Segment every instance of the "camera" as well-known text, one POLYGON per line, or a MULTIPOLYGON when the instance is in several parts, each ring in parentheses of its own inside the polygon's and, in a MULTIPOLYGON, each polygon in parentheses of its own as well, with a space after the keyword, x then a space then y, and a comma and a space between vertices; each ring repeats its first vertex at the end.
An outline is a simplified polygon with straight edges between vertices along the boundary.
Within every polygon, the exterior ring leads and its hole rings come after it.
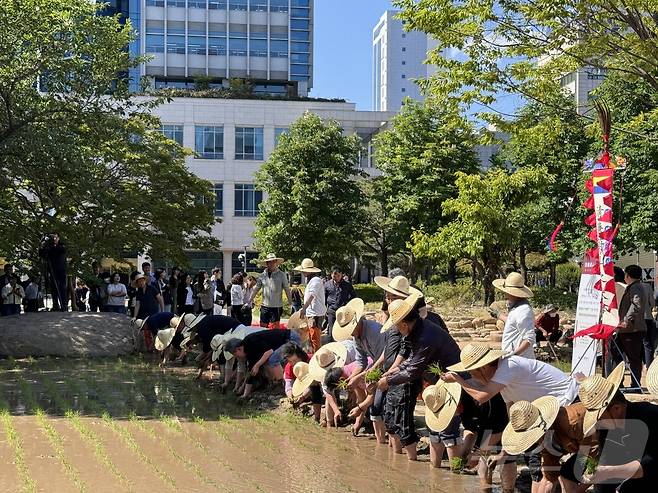
POLYGON ((244 253, 240 253, 238 256, 238 260, 243 261, 245 260, 245 256, 244 253))

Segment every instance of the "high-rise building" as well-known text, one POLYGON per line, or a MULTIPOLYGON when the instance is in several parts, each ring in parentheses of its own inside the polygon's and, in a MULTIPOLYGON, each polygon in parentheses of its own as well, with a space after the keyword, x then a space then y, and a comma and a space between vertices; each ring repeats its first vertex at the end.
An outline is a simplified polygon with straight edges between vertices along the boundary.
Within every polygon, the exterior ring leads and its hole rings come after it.
POLYGON ((565 90, 573 94, 577 108, 578 113, 583 114, 588 113, 592 108, 592 97, 591 93, 602 84, 606 74, 604 69, 592 67, 584 67, 564 75, 560 80, 560 86, 565 90))
POLYGON ((202 78, 213 87, 227 85, 230 78, 252 79, 256 91, 286 95, 294 89, 297 95, 306 96, 312 86, 312 44, 313 0, 143 0, 127 1, 115 0, 112 4, 121 11, 127 11, 138 38, 130 48, 132 53, 150 56, 150 60, 131 73, 131 87, 136 91, 144 77, 156 88, 169 87, 193 88, 196 80, 202 78))
POLYGON ((397 111, 401 108, 404 98, 409 97, 420 101, 423 97, 415 80, 428 78, 436 69, 432 66, 424 63, 427 57, 427 52, 435 47, 437 43, 424 32, 416 31, 405 31, 403 21, 395 17, 398 11, 386 10, 373 30, 372 36, 373 58, 373 109, 377 111, 397 111))

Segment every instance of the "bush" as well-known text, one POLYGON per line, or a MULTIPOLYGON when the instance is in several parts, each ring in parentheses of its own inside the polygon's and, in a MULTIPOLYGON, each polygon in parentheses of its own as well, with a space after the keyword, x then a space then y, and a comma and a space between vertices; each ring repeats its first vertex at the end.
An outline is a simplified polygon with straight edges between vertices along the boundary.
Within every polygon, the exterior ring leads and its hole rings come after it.
POLYGON ((536 308, 541 308, 551 303, 556 305, 561 310, 575 310, 577 303, 577 293, 566 292, 562 289, 546 287, 533 287, 534 296, 531 301, 533 306, 536 308))
POLYGON ((380 302, 384 299, 384 291, 375 284, 355 284, 354 287, 357 297, 361 298, 365 303, 380 302))
POLYGON ((425 286, 420 286, 424 293, 425 297, 434 297, 436 303, 443 304, 447 304, 452 306, 459 305, 469 305, 481 303, 483 299, 483 292, 481 286, 472 286, 470 281, 460 281, 453 285, 447 282, 425 286))
POLYGON ((556 266, 556 283, 559 288, 570 291, 577 291, 577 286, 579 285, 581 274, 580 268, 575 263, 564 263, 556 266))

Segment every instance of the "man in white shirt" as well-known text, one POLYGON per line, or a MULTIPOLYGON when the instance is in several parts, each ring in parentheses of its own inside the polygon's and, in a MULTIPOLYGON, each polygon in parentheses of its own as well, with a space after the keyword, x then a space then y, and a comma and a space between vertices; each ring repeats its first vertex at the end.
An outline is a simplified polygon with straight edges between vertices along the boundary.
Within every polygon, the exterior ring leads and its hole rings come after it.
POLYGON ((523 277, 518 272, 512 272, 504 279, 493 280, 494 287, 507 294, 509 311, 505 321, 502 339, 502 351, 514 355, 522 356, 534 360, 534 346, 536 341, 535 330, 535 319, 533 311, 528 301, 534 294, 524 283, 523 277))
POLYGON ((9 283, 2 288, 1 294, 3 302, 2 307, 2 316, 19 315, 21 310, 21 305, 25 294, 22 286, 17 283, 17 277, 14 275, 9 278, 9 283))
POLYGON ((321 333, 324 320, 327 310, 325 300, 324 284, 322 280, 319 276, 321 269, 315 267, 313 261, 307 258, 302 261, 301 265, 296 267, 295 270, 300 272, 307 278, 307 284, 304 291, 304 303, 301 309, 301 314, 302 318, 307 318, 311 343, 314 353, 321 347, 321 333))

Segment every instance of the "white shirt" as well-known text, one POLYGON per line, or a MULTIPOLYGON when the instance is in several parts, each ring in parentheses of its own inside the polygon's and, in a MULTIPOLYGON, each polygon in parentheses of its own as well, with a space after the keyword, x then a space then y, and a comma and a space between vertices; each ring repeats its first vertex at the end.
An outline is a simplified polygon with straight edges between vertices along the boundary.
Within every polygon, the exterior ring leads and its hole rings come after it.
POLYGON ((232 284, 230 292, 231 296, 231 305, 235 306, 244 305, 243 296, 244 292, 242 286, 236 284, 232 284))
POLYGON ((531 307, 528 303, 521 303, 510 310, 505 325, 503 332, 501 345, 504 352, 511 353, 517 349, 523 340, 528 340, 530 344, 529 348, 519 355, 531 359, 535 359, 535 356, 533 347, 536 341, 535 334, 535 320, 533 311, 531 307))
POLYGON ((108 298, 107 305, 114 306, 124 306, 127 292, 126 286, 121 283, 112 283, 107 286, 107 290, 108 298))
POLYGON ((550 395, 556 397, 562 406, 570 405, 576 398, 578 390, 578 382, 552 365, 536 360, 514 355, 500 358, 498 368, 491 380, 505 386, 499 393, 508 404, 524 400, 531 401, 541 397, 550 395))
POLYGON ((187 285, 186 290, 186 299, 185 304, 188 305, 192 305, 194 304, 193 297, 193 291, 191 287, 187 285))
POLYGON ((307 317, 317 317, 326 315, 327 311, 325 303, 325 297, 324 284, 320 277, 316 276, 309 281, 305 289, 304 296, 304 305, 313 294, 314 299, 308 307, 306 313, 307 317))
POLYGON ((8 284, 2 288, 1 294, 5 304, 12 305, 18 305, 22 304, 22 300, 25 296, 23 288, 20 284, 16 284, 15 288, 8 284), (19 293, 17 294, 14 293, 14 288, 19 293))

